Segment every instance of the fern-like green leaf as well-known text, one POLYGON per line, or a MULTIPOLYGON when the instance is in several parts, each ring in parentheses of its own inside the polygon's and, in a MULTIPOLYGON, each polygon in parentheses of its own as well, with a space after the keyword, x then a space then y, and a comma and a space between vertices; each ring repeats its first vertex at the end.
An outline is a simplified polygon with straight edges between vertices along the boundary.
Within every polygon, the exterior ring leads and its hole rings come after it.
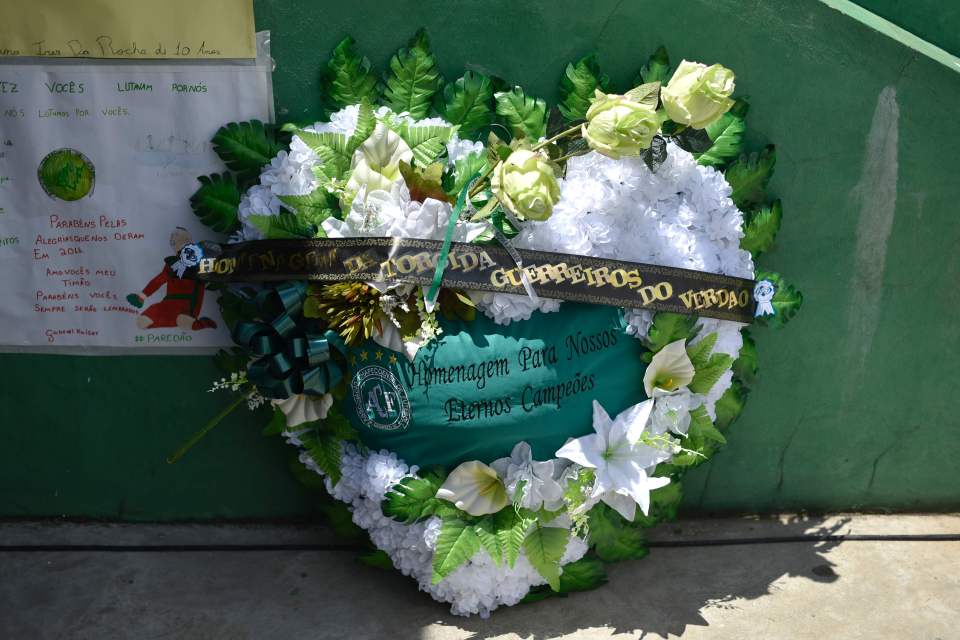
POLYGON ((596 90, 607 92, 609 84, 609 77, 602 73, 597 62, 595 53, 582 58, 575 63, 569 63, 566 67, 560 82, 560 102, 557 106, 564 118, 569 122, 586 118, 586 113, 594 99, 596 90))
POLYGON ((524 541, 523 546, 526 558, 547 582, 553 591, 560 591, 560 561, 563 555, 570 537, 570 532, 567 528, 553 527, 546 527, 537 522, 530 531, 524 541))
POLYGON ((769 205, 765 205, 748 214, 744 229, 744 236, 740 241, 740 247, 745 250, 750 251, 754 258, 767 251, 773 246, 776 235, 780 228, 782 220, 782 208, 780 200, 776 200, 769 205))
POLYGON ((654 317, 648 332, 646 342, 651 353, 643 355, 648 363, 652 355, 659 351, 668 344, 677 340, 692 338, 698 317, 668 312, 657 312, 654 317))
POLYGON ((281 151, 285 149, 286 145, 277 129, 258 120, 229 123, 218 130, 212 139, 214 150, 230 169, 235 172, 241 183, 256 178, 260 173, 263 166, 267 164, 281 151))
POLYGON ((735 379, 733 383, 717 401, 715 405, 716 419, 715 425, 718 429, 723 430, 727 429, 730 425, 741 413, 745 405, 748 393, 747 389, 735 379))
POLYGON ((696 362, 694 356, 690 356, 695 368, 695 375, 688 387, 692 393, 706 394, 726 371, 732 366, 733 358, 727 353, 711 353, 713 346, 716 342, 716 334, 711 334, 691 349, 695 352, 696 362))
POLYGON ((670 78, 670 63, 668 54, 666 48, 661 45, 656 50, 650 57, 647 62, 639 71, 636 77, 635 84, 642 84, 655 82, 659 82, 665 85, 670 78))
POLYGON ((201 185, 191 197, 190 201, 193 211, 200 219, 202 223, 216 232, 225 233, 231 233, 239 227, 237 212, 242 195, 233 175, 228 173, 197 177, 201 185))
POLYGON ((696 155, 697 160, 700 165, 716 167, 723 167, 733 159, 739 156, 743 149, 746 128, 745 115, 747 109, 744 101, 738 100, 734 108, 709 125, 704 130, 713 144, 705 152, 696 155), (738 109, 736 105, 744 105, 738 109))
POLYGON ((327 476, 334 485, 339 481, 342 475, 341 468, 342 445, 341 441, 327 434, 319 434, 302 438, 305 450, 310 457, 327 476))
POLYGON ((511 132, 514 137, 524 137, 534 142, 545 135, 547 107, 544 100, 527 96, 520 87, 514 87, 513 90, 495 93, 496 107, 496 113, 503 117, 511 132))
POLYGON ((363 143, 374 131, 377 123, 376 114, 371 103, 365 97, 360 103, 357 122, 354 132, 347 141, 346 150, 346 154, 352 157, 353 152, 360 147, 363 143))
POLYGON ((473 139, 491 124, 494 116, 493 103, 494 88, 492 79, 484 74, 468 70, 463 76, 452 83, 447 84, 442 93, 442 100, 438 100, 438 110, 445 120, 454 125, 459 125, 460 137, 473 139))
POLYGON ((509 505, 494 515, 494 530, 499 543, 499 547, 503 550, 508 566, 512 568, 515 564, 529 528, 536 519, 525 511, 518 511, 509 505))
POLYGON ((482 546, 494 561, 498 567, 502 564, 504 552, 501 542, 497 535, 494 520, 492 516, 487 516, 478 521, 475 526, 475 531, 482 546))
POLYGON ((457 517, 443 518, 441 529, 437 541, 433 559, 433 570, 432 583, 436 584, 470 559, 480 549, 481 544, 473 525, 457 517))
POLYGON ((378 79, 368 59, 355 53, 354 48, 354 40, 348 36, 335 47, 327 64, 321 83, 322 96, 328 114, 350 105, 361 103, 364 99, 375 104, 379 98, 378 79))
POLYGON ((434 125, 428 126, 415 126, 403 125, 398 132, 411 149, 415 162, 422 167, 426 167, 432 163, 444 152, 446 143, 450 140, 451 135, 456 131, 455 127, 439 126, 434 125))
POLYGON ((460 192, 466 186, 471 177, 486 170, 487 166, 487 161, 484 154, 474 152, 462 157, 455 161, 453 171, 453 180, 446 189, 447 193, 456 199, 460 192))
POLYGON ((763 202, 766 196, 766 187, 773 173, 776 157, 774 145, 769 145, 759 153, 754 153, 748 156, 743 155, 726 169, 725 177, 732 189, 731 198, 738 208, 743 209, 747 206, 763 202))
MULTIPOLYGON (((319 231, 323 221, 335 214, 330 198, 330 194, 323 189, 317 189, 307 195, 282 195, 277 197, 285 207, 293 213, 297 215, 302 222, 315 226, 319 231)), ((324 233, 321 237, 325 237, 324 233)))
POLYGON ((384 100, 387 106, 397 113, 405 112, 415 119, 422 119, 427 116, 434 96, 442 85, 443 81, 429 47, 429 41, 425 31, 421 30, 414 37, 407 48, 399 50, 390 61, 390 70, 385 77, 386 87, 384 94, 384 100))
POLYGON ((752 338, 750 334, 746 329, 742 329, 741 332, 743 343, 737 358, 732 367, 734 374, 734 378, 747 385, 752 384, 756 379, 758 372, 758 356, 755 342, 752 338))

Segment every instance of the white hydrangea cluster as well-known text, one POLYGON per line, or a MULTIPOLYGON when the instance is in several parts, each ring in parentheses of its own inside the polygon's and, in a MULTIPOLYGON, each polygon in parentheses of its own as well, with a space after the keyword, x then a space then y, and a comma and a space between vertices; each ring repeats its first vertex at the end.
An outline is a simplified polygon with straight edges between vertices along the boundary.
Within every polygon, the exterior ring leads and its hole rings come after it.
MULTIPOLYGON (((355 446, 349 444, 344 447, 341 463, 342 477, 335 485, 326 477, 326 486, 331 495, 349 505, 353 514, 353 521, 368 532, 373 543, 391 558, 395 567, 418 582, 420 589, 427 592, 438 601, 452 603, 451 612, 456 615, 480 614, 483 618, 499 606, 516 604, 528 593, 531 587, 545 584, 545 580, 522 554, 511 569, 506 563, 498 567, 484 550, 479 551, 474 557, 437 584, 432 584, 432 559, 441 524, 437 517, 407 526, 383 515, 380 503, 393 486, 406 477, 416 475, 417 467, 408 465, 393 453, 383 450, 362 455, 355 446)), ((567 564, 580 559, 587 552, 587 543, 572 535, 560 564, 567 564)), ((306 452, 299 457, 307 467, 320 474, 324 474, 306 452)), ((570 522, 563 516, 550 525, 569 528, 570 522)))

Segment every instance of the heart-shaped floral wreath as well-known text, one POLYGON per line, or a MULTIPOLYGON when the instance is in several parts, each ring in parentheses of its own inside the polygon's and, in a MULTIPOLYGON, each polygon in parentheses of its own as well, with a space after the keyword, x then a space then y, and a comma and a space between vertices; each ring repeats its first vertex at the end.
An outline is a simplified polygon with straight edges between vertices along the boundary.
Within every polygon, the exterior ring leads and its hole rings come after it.
POLYGON ((475 71, 445 85, 422 32, 394 56, 382 81, 346 38, 332 53, 323 82, 328 121, 275 128, 255 121, 224 126, 212 141, 231 172, 204 177, 191 202, 202 222, 236 242, 323 238, 396 238, 444 241, 439 262, 445 265, 451 241, 507 248, 526 294, 450 288, 438 268, 432 286, 380 281, 300 282, 220 285, 220 307, 239 347, 217 357, 229 374, 213 387, 240 392, 234 405, 273 403, 273 416, 265 430, 299 447, 299 476, 320 475, 329 494, 344 504, 377 549, 367 560, 392 564, 457 614, 487 614, 498 606, 596 587, 606 581, 603 563, 645 556, 643 529, 676 515, 682 474, 718 450, 757 373, 756 349, 743 323, 711 317, 725 301, 703 295, 690 313, 660 312, 639 295, 637 308, 598 307, 538 297, 535 269, 525 269, 517 249, 530 249, 672 267, 758 280, 750 303, 759 323, 781 325, 798 311, 802 295, 774 273, 755 272, 754 258, 771 247, 782 218, 780 202, 767 202, 765 191, 775 160, 773 148, 742 155, 747 102, 733 98, 734 72, 685 60, 673 71, 662 46, 640 70, 635 88, 615 95, 592 55, 566 66, 556 107, 475 71), (572 323, 567 338, 568 361, 589 351, 599 358, 566 380, 549 323, 530 333, 535 322, 566 317, 572 323), (442 422, 466 422, 478 429, 418 431, 418 410, 407 396, 411 376, 434 389, 419 401, 442 422), (466 403, 443 394, 444 385, 460 385, 477 393, 466 403), (597 333, 586 332, 596 309, 606 310, 597 333), (535 388, 523 373, 538 368, 535 388), (499 400, 486 398, 496 379, 499 400), (455 364, 439 366, 448 351, 455 364))

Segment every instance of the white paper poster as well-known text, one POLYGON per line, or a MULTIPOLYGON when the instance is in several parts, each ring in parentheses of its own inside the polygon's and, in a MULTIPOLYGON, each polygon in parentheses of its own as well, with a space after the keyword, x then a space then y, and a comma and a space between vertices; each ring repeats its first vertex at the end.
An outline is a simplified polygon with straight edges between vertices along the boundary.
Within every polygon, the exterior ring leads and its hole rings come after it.
POLYGON ((232 344, 217 311, 216 298, 188 273, 182 278, 182 247, 194 241, 219 238, 199 222, 189 206, 189 198, 199 185, 196 176, 225 170, 209 142, 218 128, 229 121, 272 120, 272 93, 268 56, 254 64, 92 64, 88 62, 0 65, 0 268, 4 269, 0 284, 0 344, 22 350, 106 353, 135 350, 191 351, 232 344))

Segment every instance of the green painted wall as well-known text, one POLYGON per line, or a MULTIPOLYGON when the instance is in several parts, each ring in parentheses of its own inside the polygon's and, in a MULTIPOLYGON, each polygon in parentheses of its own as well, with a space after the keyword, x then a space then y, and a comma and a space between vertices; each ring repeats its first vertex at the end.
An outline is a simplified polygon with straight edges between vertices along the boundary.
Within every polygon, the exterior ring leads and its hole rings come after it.
MULTIPOLYGON (((594 49, 614 81, 625 84, 652 48, 663 42, 675 56, 723 63, 737 71, 739 93, 751 96, 750 137, 755 147, 774 140, 780 153, 772 192, 783 199, 786 214, 780 245, 762 263, 787 274, 805 291, 805 309, 785 332, 757 331, 762 378, 731 434, 729 446, 687 480, 687 509, 709 511, 766 511, 782 509, 944 509, 960 507, 960 424, 953 400, 958 377, 960 234, 956 205, 960 191, 952 160, 959 137, 960 74, 813 0, 696 0, 517 1, 354 0, 346 5, 298 0, 261 0, 256 3, 258 28, 272 30, 277 101, 281 118, 304 120, 318 113, 317 74, 331 47, 349 32, 379 69, 418 26, 427 26, 446 77, 457 77, 465 64, 512 80, 552 100, 563 64, 594 49)), ((174 467, 163 459, 227 399, 204 391, 217 374, 208 359, 164 357, 112 358, 0 355, 4 438, 0 453, 0 512, 7 515, 67 515, 132 519, 310 516, 316 506, 284 468, 289 451, 279 440, 260 438, 256 421, 239 413, 174 467)))
POLYGON ((900 27, 954 55, 960 55, 960 4, 954 0, 856 0, 856 4, 894 23, 900 27))

